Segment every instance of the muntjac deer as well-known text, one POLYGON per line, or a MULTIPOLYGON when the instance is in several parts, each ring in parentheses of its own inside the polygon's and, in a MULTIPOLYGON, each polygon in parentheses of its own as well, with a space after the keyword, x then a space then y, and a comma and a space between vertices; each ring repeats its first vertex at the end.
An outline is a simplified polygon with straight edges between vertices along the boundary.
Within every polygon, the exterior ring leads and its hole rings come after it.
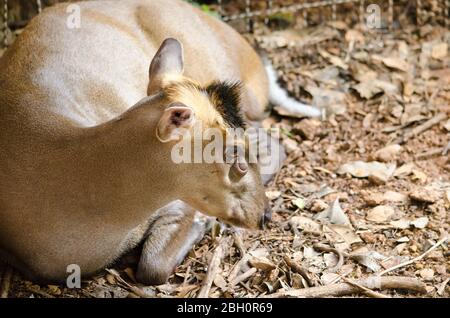
POLYGON ((203 233, 205 225, 196 219, 197 211, 230 224, 258 230, 271 215, 257 164, 241 160, 229 163, 174 163, 170 153, 179 136, 179 131, 189 131, 201 122, 204 129, 214 127, 224 131, 263 119, 270 94, 273 101, 287 104, 308 115, 316 116, 318 112, 292 100, 276 85, 273 69, 268 67, 268 75, 259 56, 241 36, 227 25, 180 0, 129 0, 125 1, 89 1, 77 3, 81 19, 79 28, 68 28, 68 4, 54 5, 33 19, 0 60, 0 255, 33 279, 65 280, 67 265, 78 264, 86 277, 103 268, 139 243, 144 242, 136 277, 144 283, 163 283, 203 233))

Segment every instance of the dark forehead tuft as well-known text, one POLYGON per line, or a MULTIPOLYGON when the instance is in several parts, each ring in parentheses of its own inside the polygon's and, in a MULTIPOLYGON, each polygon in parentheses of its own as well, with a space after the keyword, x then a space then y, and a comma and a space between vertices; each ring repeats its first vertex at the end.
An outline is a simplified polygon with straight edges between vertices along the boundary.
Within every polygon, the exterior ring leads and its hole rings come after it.
POLYGON ((230 127, 235 128, 244 128, 245 122, 241 113, 240 105, 241 93, 242 86, 241 82, 227 82, 215 81, 206 87, 205 89, 207 93, 210 97, 216 109, 221 115, 225 121, 230 127))

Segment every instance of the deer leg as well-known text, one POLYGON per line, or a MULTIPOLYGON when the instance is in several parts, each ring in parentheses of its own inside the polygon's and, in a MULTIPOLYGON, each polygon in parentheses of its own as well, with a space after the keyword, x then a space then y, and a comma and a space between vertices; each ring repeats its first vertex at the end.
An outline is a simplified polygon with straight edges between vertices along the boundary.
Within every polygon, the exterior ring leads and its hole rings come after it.
POLYGON ((199 241, 203 236, 208 225, 208 219, 192 208, 183 202, 178 200, 171 203, 157 211, 151 221, 145 239, 138 267, 136 278, 142 283, 150 285, 156 285, 165 283, 174 270, 183 260, 193 245, 199 241))

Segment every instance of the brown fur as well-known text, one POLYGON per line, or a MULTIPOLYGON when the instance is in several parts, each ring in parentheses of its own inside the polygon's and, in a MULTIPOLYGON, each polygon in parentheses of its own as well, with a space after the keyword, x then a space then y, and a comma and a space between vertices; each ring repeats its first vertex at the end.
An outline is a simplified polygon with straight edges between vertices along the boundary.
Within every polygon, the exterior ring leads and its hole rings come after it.
MULTIPOLYGON (((33 20, 0 60, 0 203, 0 249, 2 254, 34 276, 52 280, 63 280, 66 276, 66 265, 80 264, 83 275, 87 276, 106 266, 147 236, 149 243, 142 256, 157 254, 168 262, 142 268, 142 280, 148 282, 163 281, 180 259, 172 254, 176 247, 157 249, 158 243, 165 241, 164 234, 150 235, 149 218, 170 207, 179 198, 201 212, 239 226, 258 228, 263 211, 267 204, 256 166, 251 166, 248 174, 236 183, 226 178, 230 165, 206 164, 173 164, 170 158, 171 143, 161 143, 155 136, 155 130, 169 104, 174 100, 193 108, 195 113, 210 125, 224 126, 225 122, 210 98, 198 90, 184 87, 185 78, 204 87, 214 81, 236 80, 242 82, 242 108, 248 120, 262 119, 267 101, 267 79, 261 62, 254 51, 239 34, 223 23, 178 0, 81 1, 82 29, 67 29, 66 3, 46 9, 33 20), (168 37, 176 37, 184 46, 184 77, 176 76, 169 79, 175 87, 171 92, 166 83, 155 83, 158 93, 148 97, 149 82, 148 67, 160 44, 168 37)), ((178 249, 183 251, 194 242, 199 231, 192 232, 192 226, 180 225, 178 231, 166 233, 168 242, 176 232, 178 239, 178 249)), ((192 207, 176 207, 183 214, 176 223, 192 225, 192 207)))

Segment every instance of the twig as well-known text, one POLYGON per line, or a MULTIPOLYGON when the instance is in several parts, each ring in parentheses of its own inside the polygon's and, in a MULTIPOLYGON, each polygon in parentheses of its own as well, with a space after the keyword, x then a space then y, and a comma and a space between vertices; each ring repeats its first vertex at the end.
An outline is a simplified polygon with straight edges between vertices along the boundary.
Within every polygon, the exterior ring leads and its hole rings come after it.
POLYGON ((233 232, 234 243, 239 250, 241 257, 245 255, 246 251, 240 234, 235 231, 236 232, 233 232))
POLYGON ((250 253, 247 252, 234 266, 228 276, 228 281, 232 281, 239 273, 244 264, 246 264, 249 260, 251 257, 250 253))
POLYGON ((330 252, 335 253, 338 257, 338 261, 336 265, 332 268, 329 269, 329 271, 334 273, 338 271, 342 266, 344 262, 344 253, 339 250, 335 248, 330 247, 323 244, 317 243, 313 245, 314 248, 324 252, 330 252))
POLYGON ((337 283, 341 280, 347 276, 352 273, 352 269, 348 269, 347 272, 342 273, 337 277, 331 281, 330 280, 329 285, 332 284, 337 283))
POLYGON ((342 277, 342 278, 345 282, 354 286, 358 288, 368 296, 374 298, 390 298, 390 297, 374 291, 355 282, 345 277, 342 277))
MULTIPOLYGON (((344 283, 301 289, 294 289, 276 293, 265 296, 263 297, 272 297, 276 298, 289 297, 302 297, 306 298, 321 297, 344 296, 354 294, 361 292, 360 288, 345 282, 344 283)), ((426 285, 418 279, 409 277, 381 277, 376 276, 354 281, 354 283, 367 288, 386 289, 401 289, 415 291, 421 293, 426 293, 426 285)))
POLYGON ((0 298, 6 298, 8 297, 11 281, 13 274, 13 269, 11 266, 7 265, 5 265, 5 269, 3 275, 0 288, 0 298))
POLYGON ((445 113, 439 113, 433 117, 422 124, 416 127, 410 131, 405 133, 403 136, 398 139, 396 143, 403 143, 405 142, 411 138, 416 136, 420 134, 429 129, 443 120, 447 118, 447 114, 445 113))
POLYGON ((235 263, 229 274, 227 278, 228 281, 232 281, 238 275, 241 270, 243 266, 243 265, 247 263, 251 257, 251 256, 250 252, 257 248, 260 243, 259 241, 256 241, 250 248, 241 258, 237 263, 235 263))
POLYGON ((232 287, 240 283, 245 281, 254 274, 256 273, 257 269, 253 267, 244 273, 238 276, 229 283, 230 287, 232 287))
POLYGON ((283 258, 286 263, 294 272, 299 274, 304 278, 308 285, 308 287, 313 286, 315 285, 313 281, 309 275, 308 271, 305 269, 299 264, 286 255, 284 255, 283 258))
POLYGON ((444 292, 446 286, 450 280, 450 278, 447 278, 440 286, 437 290, 438 295, 442 296, 444 292))
POLYGON ((440 155, 443 154, 444 148, 437 148, 424 152, 423 152, 419 154, 415 155, 415 159, 422 159, 436 155, 440 155))
POLYGON ((189 274, 191 269, 191 265, 189 264, 186 270, 182 285, 182 286, 186 286, 189 278, 189 274))
POLYGON ((138 287, 132 285, 126 282, 115 269, 106 269, 106 271, 113 275, 116 279, 120 286, 132 292, 138 296, 142 298, 154 298, 154 296, 145 292, 145 291, 138 287))
POLYGON ((207 275, 206 276, 202 283, 202 286, 196 298, 208 298, 211 287, 214 280, 219 270, 220 266, 224 253, 225 246, 228 241, 228 237, 220 237, 220 239, 216 248, 215 249, 211 259, 208 265, 207 275))
POLYGON ((442 152, 443 157, 444 156, 447 155, 448 151, 449 153, 450 147, 450 140, 449 142, 444 148, 442 152))
POLYGON ((447 241, 448 237, 449 236, 446 236, 439 241, 429 249, 425 252, 417 257, 413 259, 399 264, 385 270, 379 273, 378 275, 381 276, 389 272, 393 271, 397 269, 411 264, 422 259, 423 258, 428 254, 446 241, 447 241))

